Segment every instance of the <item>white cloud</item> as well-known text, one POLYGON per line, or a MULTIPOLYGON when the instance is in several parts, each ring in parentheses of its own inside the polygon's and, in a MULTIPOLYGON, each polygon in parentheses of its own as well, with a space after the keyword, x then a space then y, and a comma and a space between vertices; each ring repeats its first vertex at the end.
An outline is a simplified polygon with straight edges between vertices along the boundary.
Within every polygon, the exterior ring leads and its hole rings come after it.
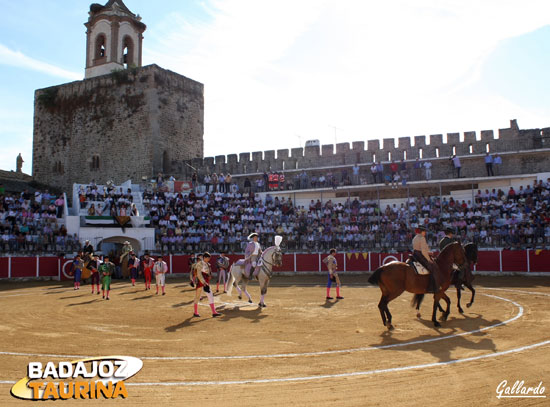
MULTIPOLYGON (((338 126, 338 142, 488 129, 508 126, 508 119, 517 118, 521 127, 548 127, 548 109, 530 110, 498 95, 488 93, 480 84, 480 73, 486 57, 504 40, 530 32, 549 23, 550 3, 546 0, 414 0, 396 0, 389 2, 362 0, 282 0, 275 2, 252 0, 215 0, 203 5, 209 16, 208 20, 195 20, 174 12, 154 25, 143 18, 148 27, 144 44, 144 64, 154 63, 205 83, 205 155, 214 155, 294 147, 308 139, 320 139, 323 144, 334 143, 334 131, 329 125, 338 126)), ((78 79, 83 76, 35 60, 0 45, 0 63, 18 66, 70 79, 78 79)))
POLYGON ((12 50, 0 43, 0 64, 36 71, 49 75, 71 80, 80 80, 83 76, 82 74, 73 72, 32 58, 18 51, 12 50))

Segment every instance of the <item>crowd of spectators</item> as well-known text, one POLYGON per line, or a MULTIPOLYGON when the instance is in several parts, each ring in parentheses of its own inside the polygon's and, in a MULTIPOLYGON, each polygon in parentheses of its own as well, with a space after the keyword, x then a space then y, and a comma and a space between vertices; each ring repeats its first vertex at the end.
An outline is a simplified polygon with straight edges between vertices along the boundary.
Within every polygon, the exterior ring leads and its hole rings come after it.
MULTIPOLYGON (((340 187, 355 185, 365 185, 384 184, 393 188, 406 185, 411 181, 428 181, 432 179, 433 162, 429 160, 416 159, 415 161, 395 160, 387 162, 375 162, 368 164, 358 164, 345 168, 321 169, 317 170, 313 169, 297 171, 267 171, 260 175, 254 176, 239 177, 237 182, 245 193, 252 192, 264 192, 282 190, 296 190, 326 188, 336 189, 340 187)), ((484 159, 488 177, 498 175, 501 171, 502 159, 500 155, 487 153, 484 159)), ((462 165, 459 156, 453 155, 449 158, 450 166, 449 177, 461 178, 462 165)), ((206 175, 204 184, 209 192, 225 191, 232 192, 227 187, 223 191, 210 182, 210 175, 206 175)), ((197 186, 198 178, 195 173, 193 177, 193 184, 197 186)))
POLYGON ((63 195, 57 196, 49 193, 48 190, 31 193, 27 190, 17 194, 4 192, 0 194, 0 253, 39 253, 71 251, 79 246, 78 237, 68 235, 65 226, 59 223, 57 219, 62 218, 65 204, 63 195))
POLYGON ((105 186, 97 186, 94 180, 88 185, 81 185, 79 189, 79 197, 80 207, 85 209, 88 216, 139 216, 138 210, 133 202, 133 198, 131 189, 127 189, 125 193, 122 187, 116 187, 110 184, 105 186))
POLYGON ((215 252, 241 252, 249 232, 259 232, 263 246, 272 244, 274 235, 283 235, 285 250, 313 252, 335 247, 339 250, 359 251, 408 250, 416 227, 422 224, 429 229, 428 242, 435 247, 447 227, 452 228, 459 240, 477 243, 481 247, 500 247, 516 249, 532 247, 542 247, 550 244, 550 180, 517 189, 478 191, 473 200, 461 201, 430 196, 413 197, 401 203, 379 208, 377 201, 348 200, 343 203, 313 201, 306 207, 296 207, 290 199, 267 196, 265 203, 255 194, 227 193, 219 192, 206 194, 192 192, 188 195, 161 192, 144 194, 144 205, 151 217, 151 225, 155 228, 157 251, 177 253, 190 253, 208 250, 215 252))

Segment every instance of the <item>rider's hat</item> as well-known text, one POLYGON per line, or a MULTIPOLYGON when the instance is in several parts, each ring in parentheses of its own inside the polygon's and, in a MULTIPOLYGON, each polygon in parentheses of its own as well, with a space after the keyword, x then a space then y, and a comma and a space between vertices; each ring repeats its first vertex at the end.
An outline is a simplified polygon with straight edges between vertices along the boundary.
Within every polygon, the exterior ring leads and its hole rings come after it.
POLYGON ((417 229, 419 232, 426 231, 428 230, 423 226, 418 226, 417 229))
POLYGON ((260 236, 256 233, 255 232, 251 233, 248 237, 249 241, 250 240, 254 237, 256 237, 254 236, 258 237, 260 236))
POLYGON ((454 234, 454 230, 452 228, 448 227, 446 228, 445 229, 445 233, 448 234, 450 234, 448 233, 454 234))

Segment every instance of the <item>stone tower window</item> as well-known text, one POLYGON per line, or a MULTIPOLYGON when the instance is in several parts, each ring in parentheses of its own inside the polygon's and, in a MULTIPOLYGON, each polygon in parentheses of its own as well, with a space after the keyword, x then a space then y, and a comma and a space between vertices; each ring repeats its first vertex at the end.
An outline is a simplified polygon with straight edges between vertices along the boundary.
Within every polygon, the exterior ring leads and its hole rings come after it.
POLYGON ((96 37, 95 52, 95 58, 96 60, 101 59, 106 57, 106 38, 104 34, 100 34, 96 37))
POLYGON ((90 165, 92 171, 96 171, 100 169, 100 157, 97 155, 93 155, 92 158, 90 165))
POLYGON ((438 159, 440 156, 440 151, 438 147, 436 147, 435 150, 435 154, 438 159))
POLYGON ((387 154, 387 161, 392 161, 392 154, 393 153, 389 152, 387 154))
POLYGON ((489 153, 490 151, 490 144, 488 143, 486 143, 486 152, 489 153))
POLYGON ((56 174, 61 175, 64 173, 64 169, 62 164, 60 161, 56 161, 54 165, 53 172, 56 174))
POLYGON ((407 160, 407 152, 405 149, 403 152, 403 159, 406 160, 407 160))
POLYGON ((122 61, 125 68, 128 68, 129 66, 136 65, 135 63, 134 52, 134 45, 133 41, 129 36, 125 36, 123 40, 123 61, 122 61))
POLYGON ((418 150, 418 157, 419 159, 423 159, 423 150, 424 149, 420 148, 418 150))
POLYGON ((163 169, 163 173, 166 174, 170 173, 171 168, 170 167, 168 151, 165 150, 163 153, 163 163, 162 167, 163 169))
POLYGON ((372 156, 373 163, 376 162, 376 155, 374 152, 372 156))
POLYGON ((452 154, 455 155, 456 155, 456 147, 454 144, 452 147, 452 154))
POLYGON ((468 149, 470 154, 473 154, 473 145, 471 144, 469 144, 468 149))

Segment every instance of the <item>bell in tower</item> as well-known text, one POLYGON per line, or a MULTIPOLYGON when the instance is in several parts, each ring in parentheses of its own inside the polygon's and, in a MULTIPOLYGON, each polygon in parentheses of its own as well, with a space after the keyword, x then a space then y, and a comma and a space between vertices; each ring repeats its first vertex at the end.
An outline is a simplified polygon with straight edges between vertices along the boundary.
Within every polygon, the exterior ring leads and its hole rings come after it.
POLYGON ((122 0, 110 0, 103 6, 94 2, 90 7, 88 23, 84 23, 87 29, 87 43, 85 79, 111 73, 111 71, 142 66, 142 51, 143 33, 146 29, 139 16, 132 13, 126 6, 122 0))

